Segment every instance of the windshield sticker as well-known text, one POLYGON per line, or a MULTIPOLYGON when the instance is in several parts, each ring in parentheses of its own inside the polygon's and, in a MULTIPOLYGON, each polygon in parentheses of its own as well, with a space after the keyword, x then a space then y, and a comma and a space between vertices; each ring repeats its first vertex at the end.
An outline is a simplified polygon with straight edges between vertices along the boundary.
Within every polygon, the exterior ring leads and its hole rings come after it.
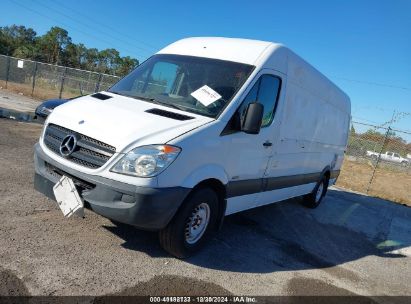
POLYGON ((204 84, 204 86, 195 91, 191 93, 191 97, 192 96, 196 99, 202 104, 207 107, 208 106, 216 101, 222 97, 222 96, 218 94, 218 93, 208 86, 204 84))

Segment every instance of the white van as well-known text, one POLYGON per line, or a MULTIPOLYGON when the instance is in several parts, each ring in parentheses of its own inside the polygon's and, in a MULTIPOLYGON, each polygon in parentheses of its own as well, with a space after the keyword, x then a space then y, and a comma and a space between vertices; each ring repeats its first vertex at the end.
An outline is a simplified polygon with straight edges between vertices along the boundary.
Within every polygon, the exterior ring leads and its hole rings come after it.
MULTIPOLYGON (((348 96, 310 65, 283 45, 260 41, 224 38, 191 38, 178 41, 164 48, 106 91, 78 98, 56 108, 46 121, 40 140, 35 146, 35 189, 56 200, 56 184, 64 178, 75 186, 74 193, 86 207, 107 218, 148 230, 158 230, 161 245, 174 256, 183 258, 197 250, 211 231, 221 226, 224 216, 241 211, 303 195, 305 205, 312 208, 318 206, 330 184, 334 183, 339 173, 346 147, 350 120, 350 101, 348 96)), ((58 204, 65 203, 61 197, 58 204)))

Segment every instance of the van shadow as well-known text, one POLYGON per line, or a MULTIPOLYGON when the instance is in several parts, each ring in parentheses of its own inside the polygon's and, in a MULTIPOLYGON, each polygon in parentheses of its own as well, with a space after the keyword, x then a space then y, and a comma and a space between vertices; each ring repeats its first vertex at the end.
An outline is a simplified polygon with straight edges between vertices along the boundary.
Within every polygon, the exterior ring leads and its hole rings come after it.
MULTIPOLYGON (((406 258, 401 249, 411 246, 411 208, 386 201, 331 188, 320 206, 316 209, 307 209, 301 205, 301 199, 292 199, 279 203, 258 208, 226 217, 223 229, 196 255, 184 261, 188 263, 207 268, 237 272, 264 273, 279 271, 299 270, 331 267, 372 255, 387 258, 406 258)), ((118 224, 104 227, 124 240, 123 247, 132 250, 142 251, 153 257, 169 257, 159 246, 156 233, 140 231, 130 226, 118 224)))

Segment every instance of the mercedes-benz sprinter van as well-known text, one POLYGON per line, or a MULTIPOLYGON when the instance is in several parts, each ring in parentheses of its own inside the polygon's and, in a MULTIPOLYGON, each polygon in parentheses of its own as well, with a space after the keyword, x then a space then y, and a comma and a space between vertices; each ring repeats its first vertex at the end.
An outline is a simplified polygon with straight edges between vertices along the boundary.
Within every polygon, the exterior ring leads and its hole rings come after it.
POLYGON ((310 208, 318 207, 329 185, 334 183, 339 173, 346 147, 350 121, 350 101, 347 95, 309 64, 283 45, 269 42, 226 38, 191 38, 178 41, 159 51, 106 91, 78 98, 56 108, 46 121, 39 141, 35 146, 35 188, 57 202, 65 215, 82 211, 83 206, 105 217, 143 229, 159 231, 160 244, 175 257, 186 257, 198 249, 213 230, 221 226, 224 216, 245 210, 299 196, 304 196, 304 204, 310 208))

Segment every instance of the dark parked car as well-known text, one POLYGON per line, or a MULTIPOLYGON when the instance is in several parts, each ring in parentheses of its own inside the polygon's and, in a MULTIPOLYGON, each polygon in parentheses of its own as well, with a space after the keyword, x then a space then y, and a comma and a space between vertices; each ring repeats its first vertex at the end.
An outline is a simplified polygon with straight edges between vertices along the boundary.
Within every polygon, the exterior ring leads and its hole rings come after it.
POLYGON ((42 122, 44 122, 50 113, 58 106, 67 102, 72 99, 51 99, 45 101, 36 108, 35 112, 35 116, 34 118, 42 122))

